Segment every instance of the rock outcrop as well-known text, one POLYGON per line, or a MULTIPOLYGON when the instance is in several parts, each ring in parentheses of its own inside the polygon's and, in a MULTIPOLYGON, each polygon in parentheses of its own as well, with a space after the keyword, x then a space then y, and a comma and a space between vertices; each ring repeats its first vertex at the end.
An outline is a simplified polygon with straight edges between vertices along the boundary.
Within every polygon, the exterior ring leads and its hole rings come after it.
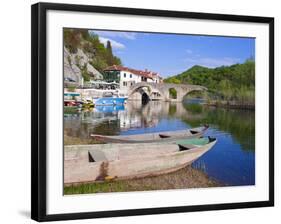
POLYGON ((77 53, 70 53, 68 49, 64 46, 64 78, 69 80, 73 80, 74 81, 79 85, 81 84, 82 76, 82 69, 86 69, 86 72, 94 79, 103 79, 102 73, 101 75, 99 71, 98 71, 90 64, 90 60, 92 60, 94 56, 85 54, 82 49, 77 49, 77 53))

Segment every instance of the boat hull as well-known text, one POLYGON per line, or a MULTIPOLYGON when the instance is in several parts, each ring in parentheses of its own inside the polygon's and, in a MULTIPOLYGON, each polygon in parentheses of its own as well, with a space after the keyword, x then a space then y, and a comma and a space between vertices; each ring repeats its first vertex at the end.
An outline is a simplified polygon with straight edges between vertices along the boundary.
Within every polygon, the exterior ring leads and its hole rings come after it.
POLYGON ((205 132, 208 128, 208 124, 207 126, 195 128, 187 130, 173 131, 159 132, 155 133, 141 134, 134 135, 118 136, 112 136, 98 135, 92 134, 91 137, 100 142, 105 143, 145 143, 170 142, 176 140, 186 138, 184 139, 197 138, 202 137, 205 132))
POLYGON ((99 106, 112 105, 120 105, 124 104, 127 98, 123 97, 101 97, 103 98, 93 99, 94 104, 99 106))
POLYGON ((109 179, 119 180, 122 179, 130 179, 151 176, 173 172, 190 164, 212 148, 216 142, 216 140, 203 146, 181 151, 180 152, 178 144, 153 144, 151 146, 136 144, 118 144, 96 145, 72 146, 68 146, 65 148, 64 177, 64 183, 66 186, 76 184, 96 182, 103 181, 109 179), (106 152, 109 157, 108 160, 94 161, 91 157, 92 152, 106 152))

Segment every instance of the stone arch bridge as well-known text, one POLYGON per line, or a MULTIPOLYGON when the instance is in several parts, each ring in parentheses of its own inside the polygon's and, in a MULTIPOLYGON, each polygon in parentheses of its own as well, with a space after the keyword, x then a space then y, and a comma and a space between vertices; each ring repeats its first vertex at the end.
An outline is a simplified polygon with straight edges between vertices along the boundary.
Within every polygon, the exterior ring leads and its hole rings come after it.
POLYGON ((176 101, 178 101, 178 102, 183 100, 184 96, 193 91, 206 91, 207 89, 206 87, 197 85, 182 84, 162 83, 157 83, 141 82, 133 85, 128 89, 128 95, 129 99, 133 99, 135 93, 144 94, 146 94, 149 99, 152 100, 176 101), (176 92, 176 98, 171 98, 170 95, 170 89, 174 89, 176 92))

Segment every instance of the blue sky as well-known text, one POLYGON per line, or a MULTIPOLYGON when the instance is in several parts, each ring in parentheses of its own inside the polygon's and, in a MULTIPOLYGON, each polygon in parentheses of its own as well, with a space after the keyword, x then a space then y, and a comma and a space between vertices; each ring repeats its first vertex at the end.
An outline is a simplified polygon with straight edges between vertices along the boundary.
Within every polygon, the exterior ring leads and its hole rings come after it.
POLYGON ((250 57, 255 55, 255 39, 251 38, 224 37, 214 36, 190 35, 168 34, 145 33, 137 32, 125 32, 107 31, 91 30, 90 33, 94 33, 98 35, 101 42, 106 44, 107 40, 111 41, 114 54, 121 58, 123 65, 128 67, 142 70, 146 69, 160 73, 164 77, 178 74, 195 65, 200 65, 212 68, 224 65, 225 66, 243 62, 250 57))

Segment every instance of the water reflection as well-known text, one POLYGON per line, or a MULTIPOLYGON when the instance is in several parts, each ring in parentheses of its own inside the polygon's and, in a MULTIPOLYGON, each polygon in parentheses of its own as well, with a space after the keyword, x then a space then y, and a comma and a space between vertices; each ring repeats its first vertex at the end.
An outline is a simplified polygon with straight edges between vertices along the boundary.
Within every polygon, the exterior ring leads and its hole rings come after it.
POLYGON ((193 100, 180 103, 172 103, 157 101, 152 101, 145 105, 138 101, 133 101, 129 102, 124 106, 100 106, 95 108, 91 111, 64 115, 64 127, 67 135, 83 138, 88 138, 91 133, 109 135, 122 135, 172 130, 176 130, 199 126, 206 123, 210 124, 210 128, 206 134, 218 137, 218 142, 215 147, 194 163, 193 166, 206 172, 208 175, 229 185, 246 185, 255 184, 255 115, 254 111, 242 110, 230 110, 219 108, 212 108, 201 105, 199 100, 193 100))
POLYGON ((183 104, 187 111, 194 115, 184 118, 183 121, 188 123, 193 126, 201 125, 199 124, 204 123, 209 123, 212 127, 231 135, 236 142, 242 145, 243 150, 255 150, 255 115, 254 111, 248 110, 232 110, 221 108, 216 108, 204 107, 198 104, 191 104, 185 103, 187 104, 183 104))

